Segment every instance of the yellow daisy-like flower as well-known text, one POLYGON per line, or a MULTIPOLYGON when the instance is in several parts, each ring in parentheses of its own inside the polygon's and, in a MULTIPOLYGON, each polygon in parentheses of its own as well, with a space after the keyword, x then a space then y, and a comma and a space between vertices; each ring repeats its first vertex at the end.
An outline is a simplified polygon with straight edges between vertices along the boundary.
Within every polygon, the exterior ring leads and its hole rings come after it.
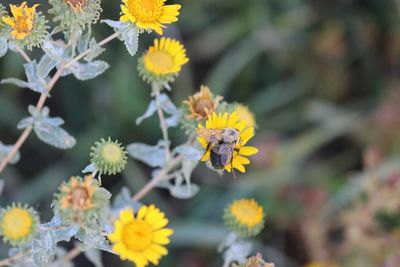
POLYGON ((183 103, 188 106, 190 112, 187 116, 187 119, 191 120, 192 119, 198 119, 196 120, 206 119, 214 112, 215 112, 220 102, 224 98, 221 96, 214 96, 210 91, 209 87, 205 86, 201 86, 200 91, 193 95, 189 97, 189 99, 184 101, 183 103))
POLYGON ((135 217, 133 210, 129 209, 122 210, 119 215, 119 219, 114 224, 114 232, 109 235, 108 238, 113 244, 113 251, 119 254, 122 260, 126 259, 135 263, 136 267, 142 267, 147 266, 149 262, 157 265, 161 257, 167 255, 168 251, 164 246, 170 243, 169 237, 173 234, 173 230, 164 227, 168 224, 168 219, 164 217, 166 215, 153 205, 148 206, 142 206, 135 217))
POLYGON ((18 40, 22 40, 31 34, 34 28, 34 20, 38 4, 33 5, 32 7, 28 7, 26 2, 23 2, 20 6, 12 5, 11 3, 10 7, 13 17, 7 16, 2 17, 2 21, 6 24, 9 25, 12 29, 11 33, 12 37, 18 40))
POLYGON ((150 47, 144 56, 144 66, 147 71, 154 75, 159 76, 170 74, 175 74, 180 72, 182 66, 188 62, 189 60, 186 55, 186 51, 183 45, 178 41, 174 39, 168 38, 154 39, 154 45, 150 47))
POLYGON ((334 263, 330 262, 312 262, 308 264, 304 267, 338 267, 338 265, 334 263))
POLYGON ((246 106, 242 104, 238 104, 235 106, 235 110, 238 115, 240 120, 243 120, 247 122, 247 127, 256 127, 256 120, 254 115, 247 106, 246 106))
POLYGON ((177 21, 181 5, 177 4, 173 5, 165 5, 166 0, 123 0, 123 5, 121 5, 121 14, 120 21, 127 22, 132 22, 139 28, 147 30, 153 30, 162 36, 163 32, 164 24, 170 24, 177 21))
POLYGON ((37 230, 36 227, 39 221, 37 214, 34 210, 20 204, 14 204, 0 211, 0 233, 5 241, 7 241, 12 245, 22 245, 31 239, 37 230))
POLYGON ((93 178, 90 176, 86 176, 84 180, 79 177, 72 177, 69 184, 66 183, 61 186, 60 190, 63 195, 60 199, 60 210, 67 209, 71 209, 75 211, 82 211, 96 207, 92 199, 94 194, 98 188, 98 187, 93 184, 93 178))
POLYGON ((225 222, 230 229, 237 234, 242 237, 249 237, 257 235, 262 229, 264 225, 264 215, 263 208, 253 199, 239 199, 230 204, 225 210, 224 215, 225 222))
MULTIPOLYGON (((225 166, 225 171, 232 172, 232 167, 244 173, 246 170, 244 166, 250 164, 250 160, 246 157, 258 153, 258 148, 251 146, 245 146, 248 142, 254 135, 254 128, 250 127, 247 127, 247 122, 240 119, 236 112, 231 113, 233 114, 228 115, 228 113, 218 114, 214 112, 208 119, 205 126, 206 129, 219 129, 232 128, 236 129, 239 133, 239 142, 235 145, 233 154, 232 163, 225 166)), ((197 140, 205 150, 208 146, 208 141, 202 137, 198 137, 197 140)), ((207 150, 201 160, 204 161, 210 161, 210 150, 207 150)), ((199 130, 205 127, 202 125, 198 125, 199 130)))

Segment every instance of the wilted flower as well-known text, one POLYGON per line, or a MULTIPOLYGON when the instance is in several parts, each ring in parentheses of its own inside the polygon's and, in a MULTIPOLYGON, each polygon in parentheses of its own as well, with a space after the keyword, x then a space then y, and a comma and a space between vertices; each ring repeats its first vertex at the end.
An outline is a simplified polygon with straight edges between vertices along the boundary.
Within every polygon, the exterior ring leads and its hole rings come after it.
POLYGON ((264 215, 263 208, 253 199, 240 199, 233 202, 225 209, 224 214, 224 219, 226 224, 233 232, 242 237, 251 237, 257 235, 261 231, 264 226, 264 215))
POLYGON ((181 70, 181 67, 189 61, 186 55, 186 51, 183 45, 178 41, 174 39, 161 37, 161 39, 154 39, 154 45, 150 47, 144 55, 139 61, 139 72, 145 81, 151 82, 155 82, 164 83, 173 81, 176 76, 178 75, 181 70))
POLYGON ((134 23, 138 28, 146 30, 153 30, 162 36, 163 32, 164 24, 170 24, 177 21, 181 5, 176 4, 174 5, 165 5, 166 0, 123 0, 123 4, 121 6, 121 14, 120 21, 134 23))
POLYGON ((32 7, 28 7, 27 3, 23 2, 22 4, 18 6, 10 4, 11 13, 13 17, 4 15, 1 18, 2 22, 8 26, 10 30, 11 39, 16 41, 20 46, 31 48, 40 45, 43 41, 46 34, 46 27, 45 25, 46 21, 44 17, 39 13, 35 11, 38 6, 38 4, 33 5, 32 7))
POLYGON ((39 222, 39 218, 36 211, 26 205, 22 205, 18 203, 19 204, 13 204, 5 208, 0 210, 0 233, 3 237, 4 241, 8 242, 14 246, 22 245, 31 240, 33 236, 37 230, 37 226, 39 222))
POLYGON ((149 262, 157 265, 162 256, 167 255, 168 251, 165 247, 170 241, 169 237, 173 234, 173 230, 164 227, 168 224, 168 219, 164 217, 166 215, 153 205, 141 207, 135 217, 133 210, 129 209, 122 210, 119 215, 119 219, 114 223, 115 231, 108 236, 109 240, 114 244, 113 249, 123 260, 127 259, 135 263, 136 267, 142 267, 147 266, 149 262))
POLYGON ((214 96, 210 91, 209 87, 205 86, 201 86, 200 91, 193 95, 194 96, 189 96, 189 99, 183 102, 189 109, 189 114, 185 117, 190 120, 195 119, 199 120, 206 119, 215 112, 220 102, 224 98, 221 96, 214 96))
POLYGON ((91 159, 91 163, 95 165, 98 171, 103 174, 110 175, 114 175, 122 171, 126 165, 127 159, 126 155, 127 153, 124 147, 116 141, 111 141, 110 136, 107 140, 103 139, 103 138, 92 147, 90 155, 91 159))
POLYGON ((78 176, 76 177, 72 177, 67 183, 63 183, 60 187, 60 192, 56 195, 56 199, 54 205, 60 212, 63 219, 68 222, 78 223, 89 226, 92 219, 99 217, 102 209, 108 206, 109 202, 108 192, 106 193, 104 189, 100 188, 97 180, 93 179, 91 176, 87 176, 83 179, 78 176))
POLYGON ((48 12, 54 14, 54 21, 59 22, 61 27, 65 27, 71 32, 74 30, 81 28, 84 28, 89 25, 97 22, 99 18, 102 11, 101 4, 100 0, 48 0, 52 7, 48 12))
MULTIPOLYGON (((227 164, 225 168, 228 172, 232 172, 232 167, 244 173, 246 170, 244 166, 250 164, 250 160, 245 156, 250 156, 255 154, 259 151, 256 147, 250 146, 245 146, 248 142, 254 135, 254 128, 250 127, 246 127, 247 122, 239 119, 239 117, 236 112, 234 112, 228 116, 228 113, 218 114, 214 112, 206 121, 205 128, 214 130, 217 129, 222 129, 231 128, 236 129, 239 133, 239 142, 235 145, 233 153, 232 164, 227 164)), ((198 137, 197 139, 204 149, 208 149, 209 143, 204 137, 198 137)), ((209 161, 211 156, 210 150, 207 150, 201 160, 204 161, 209 161)), ((204 128, 204 125, 198 125, 198 129, 204 128)))
POLYGON ((258 253, 257 255, 249 258, 246 263, 238 265, 234 263, 232 266, 233 267, 274 267, 276 266, 272 263, 268 263, 263 260, 262 255, 258 253))

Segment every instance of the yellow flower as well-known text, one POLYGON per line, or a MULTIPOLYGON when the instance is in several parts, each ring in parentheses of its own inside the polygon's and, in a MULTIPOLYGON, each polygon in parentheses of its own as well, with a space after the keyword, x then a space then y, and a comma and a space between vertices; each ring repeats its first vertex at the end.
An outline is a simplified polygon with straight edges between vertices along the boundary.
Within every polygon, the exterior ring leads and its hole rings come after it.
POLYGON ((33 235, 36 231, 36 227, 39 221, 38 217, 35 211, 19 204, 14 204, 7 208, 2 210, 0 214, 0 233, 3 235, 3 239, 13 245, 21 245, 30 240, 33 235))
POLYGON ((96 207, 95 206, 92 201, 93 196, 98 187, 93 184, 93 178, 90 176, 86 176, 83 182, 80 177, 72 177, 69 184, 63 184, 60 190, 63 195, 60 199, 60 210, 67 209, 71 209, 75 211, 81 211, 89 209, 96 207))
POLYGON ((168 251, 165 247, 170 242, 169 238, 173 233, 173 229, 164 228, 168 223, 168 219, 165 218, 165 214, 153 205, 148 206, 142 206, 135 217, 132 209, 126 209, 121 211, 119 215, 119 219, 114 223, 115 231, 108 236, 109 240, 114 244, 113 249, 123 260, 127 259, 135 263, 136 267, 144 267, 150 262, 156 265, 159 263, 161 256, 167 255, 168 251))
POLYGON ((178 41, 174 39, 168 38, 154 39, 154 45, 150 47, 144 56, 144 66, 147 71, 154 75, 159 76, 170 74, 175 74, 180 72, 182 65, 186 64, 189 60, 186 55, 186 51, 182 44, 178 41))
POLYGON ((31 7, 27 6, 26 2, 24 2, 19 6, 10 4, 11 14, 12 12, 13 17, 7 16, 2 17, 2 21, 11 27, 12 29, 11 33, 12 37, 18 40, 22 40, 23 39, 32 33, 34 26, 34 20, 38 4, 36 4, 31 7))
POLYGON ((163 32, 164 24, 170 24, 177 21, 181 5, 176 4, 174 5, 165 5, 166 0, 123 0, 123 5, 121 5, 121 14, 120 21, 126 22, 130 22, 135 23, 138 28, 149 30, 153 30, 162 36, 163 32))
POLYGON ((338 265, 334 263, 330 262, 320 262, 314 261, 316 262, 312 262, 306 265, 305 267, 338 267, 338 265))
POLYGON ((240 236, 245 237, 249 237, 257 235, 262 229, 264 225, 264 215, 263 208, 253 199, 239 199, 230 204, 225 210, 224 215, 225 222, 229 228, 240 236))
POLYGON ((199 120, 203 119, 207 119, 209 115, 216 111, 219 104, 223 97, 219 96, 214 96, 210 91, 209 87, 205 86, 201 86, 200 91, 193 95, 189 97, 189 99, 182 102, 189 107, 190 114, 187 117, 188 120, 195 119, 199 120))
POLYGON ((235 110, 238 115, 240 120, 243 120, 247 122, 247 127, 256 127, 256 122, 254 114, 250 111, 248 107, 242 104, 238 104, 235 106, 235 110))
MULTIPOLYGON (((251 146, 245 146, 248 142, 254 135, 254 128, 250 127, 246 127, 248 122, 239 119, 239 117, 236 112, 234 112, 228 116, 228 113, 218 114, 214 112, 208 119, 205 126, 208 129, 218 129, 233 128, 239 131, 240 137, 238 142, 235 146, 233 154, 232 164, 227 164, 225 168, 228 172, 232 172, 232 167, 244 173, 246 170, 244 166, 250 164, 250 160, 245 156, 250 156, 258 153, 258 148, 251 146)), ((205 150, 208 145, 207 139, 201 137, 196 138, 205 150)), ((206 151, 206 152, 201 160, 204 161, 210 161, 210 151, 206 151)), ((199 130, 200 129, 205 127, 202 125, 198 125, 199 130)))

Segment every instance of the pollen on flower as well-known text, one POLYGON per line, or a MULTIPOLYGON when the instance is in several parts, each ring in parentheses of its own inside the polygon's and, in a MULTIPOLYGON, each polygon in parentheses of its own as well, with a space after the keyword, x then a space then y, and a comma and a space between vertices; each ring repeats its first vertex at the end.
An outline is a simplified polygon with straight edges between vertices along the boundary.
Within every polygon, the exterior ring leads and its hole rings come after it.
POLYGON ((3 239, 13 245, 21 245, 30 240, 33 235, 36 231, 36 227, 39 220, 37 215, 35 211, 27 207, 20 204, 14 204, 0 211, 0 232, 3 237, 3 239))
POLYGON ((133 23, 139 28, 147 30, 155 30, 159 35, 163 34, 164 24, 170 24, 178 20, 179 11, 181 6, 177 4, 173 5, 165 5, 165 0, 123 0, 123 5, 121 5, 121 14, 120 21, 133 23))
POLYGON ((244 237, 248 237, 257 235, 262 229, 264 225, 264 212, 262 207, 253 199, 239 199, 230 204, 225 210, 224 215, 225 222, 229 228, 240 236, 244 237))

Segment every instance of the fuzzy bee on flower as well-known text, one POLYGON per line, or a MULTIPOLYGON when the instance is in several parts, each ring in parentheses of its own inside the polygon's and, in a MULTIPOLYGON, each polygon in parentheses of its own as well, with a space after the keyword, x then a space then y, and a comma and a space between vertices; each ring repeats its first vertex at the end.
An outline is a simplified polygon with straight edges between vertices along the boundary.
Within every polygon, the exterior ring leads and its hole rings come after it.
POLYGON ((240 119, 236 112, 228 115, 228 113, 218 114, 214 112, 208 119, 206 122, 205 127, 200 124, 197 129, 198 141, 201 144, 205 151, 201 161, 209 161, 211 166, 215 169, 220 170, 225 170, 232 173, 234 176, 234 168, 244 173, 246 171, 244 165, 250 164, 250 160, 245 156, 250 156, 255 154, 259 151, 256 147, 246 146, 247 142, 254 136, 254 127, 247 127, 247 122, 240 119))

